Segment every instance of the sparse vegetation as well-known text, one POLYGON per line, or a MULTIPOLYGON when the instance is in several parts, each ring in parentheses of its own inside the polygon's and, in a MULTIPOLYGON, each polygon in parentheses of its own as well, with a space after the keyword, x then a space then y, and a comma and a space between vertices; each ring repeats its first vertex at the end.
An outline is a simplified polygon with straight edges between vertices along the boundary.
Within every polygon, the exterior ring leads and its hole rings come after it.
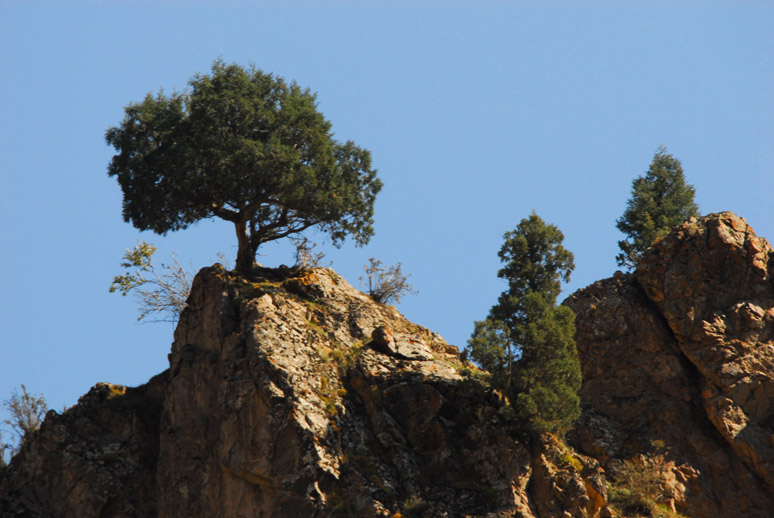
POLYGON ((335 369, 335 375, 329 377, 323 374, 320 379, 320 386, 318 394, 324 405, 328 416, 332 418, 338 414, 338 405, 343 398, 347 395, 347 390, 340 382, 346 375, 348 369, 356 364, 358 358, 362 351, 362 343, 348 347, 343 344, 335 343, 333 347, 324 347, 319 350, 320 357, 328 364, 335 369))
POLYGON ((662 518, 679 518, 679 514, 671 510, 664 502, 665 494, 664 480, 665 464, 664 454, 660 453, 650 456, 640 455, 631 459, 625 459, 613 474, 614 483, 610 484, 609 497, 610 503, 626 516, 633 517, 662 518))
POLYGON ((580 473, 583 469, 583 464, 576 457, 569 453, 564 453, 561 458, 562 462, 573 468, 576 472, 580 473))
POLYGON ((420 518, 430 506, 427 502, 417 495, 412 495, 403 502, 403 516, 407 518, 420 518))
POLYGON ((364 268, 366 276, 360 278, 361 282, 364 280, 367 282, 368 294, 375 301, 379 303, 387 304, 392 302, 399 303, 402 297, 407 294, 416 294, 412 287, 408 282, 408 278, 412 275, 404 275, 402 272, 402 265, 400 262, 386 269, 383 266, 383 262, 372 257, 364 268))
POLYGON ((332 364, 337 370, 339 376, 345 376, 348 369, 356 364, 358 358, 362 352, 363 343, 362 342, 349 346, 335 342, 332 348, 327 347, 323 348, 319 353, 322 359, 332 364))
POLYGON ((131 292, 136 293, 140 307, 138 321, 142 320, 151 314, 161 315, 156 321, 177 322, 181 313, 185 309, 191 286, 192 280, 191 276, 180 263, 174 254, 171 264, 162 264, 158 270, 153 264, 152 257, 156 250, 155 246, 143 241, 138 241, 137 245, 132 249, 125 252, 121 265, 127 272, 115 277, 110 287, 109 292, 120 292, 124 296, 131 292))
POLYGON ((10 417, 2 422, 9 426, 17 440, 15 445, 3 442, 0 435, 0 457, 4 459, 6 450, 10 450, 14 455, 29 436, 41 427, 48 408, 44 396, 40 394, 32 394, 27 391, 26 387, 23 383, 21 386, 22 392, 15 391, 9 400, 4 401, 4 407, 10 413, 10 417))
POLYGON ((323 263, 323 259, 325 258, 325 253, 314 251, 318 243, 310 242, 308 238, 304 236, 300 237, 289 237, 295 248, 295 258, 296 266, 301 269, 306 269, 320 267, 329 265, 323 263))
MULTIPOLYGON (((326 376, 322 376, 320 380, 320 390, 319 395, 325 406, 326 412, 330 418, 337 416, 338 411, 336 405, 339 400, 339 391, 336 384, 332 382, 326 376)), ((344 390, 344 396, 346 392, 343 388, 340 390, 344 390)))

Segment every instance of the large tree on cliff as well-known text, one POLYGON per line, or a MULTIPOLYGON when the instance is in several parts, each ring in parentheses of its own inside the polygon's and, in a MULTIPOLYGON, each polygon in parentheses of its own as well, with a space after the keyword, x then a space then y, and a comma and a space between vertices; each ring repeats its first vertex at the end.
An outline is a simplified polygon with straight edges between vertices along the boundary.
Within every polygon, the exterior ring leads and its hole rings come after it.
POLYGON ((621 253, 616 256, 617 263, 630 269, 634 267, 642 253, 657 239, 667 234, 674 228, 688 219, 699 215, 698 208, 694 201, 695 191, 693 186, 686 184, 681 162, 668 152, 662 144, 657 150, 646 175, 637 177, 632 183, 632 195, 627 204, 627 208, 621 218, 616 221, 616 227, 628 237, 618 243, 621 253))
POLYGON ((573 255, 562 246, 563 234, 556 226, 547 224, 533 212, 529 217, 522 220, 514 231, 507 232, 499 256, 504 265, 497 274, 508 282, 508 289, 502 293, 486 321, 477 322, 469 346, 471 357, 492 372, 494 382, 508 394, 520 417, 527 421, 531 430, 538 432, 549 431, 563 434, 579 414, 579 399, 577 394, 581 383, 581 371, 574 340, 575 326, 573 313, 569 308, 555 305, 561 290, 562 281, 567 282, 574 267, 573 255))
POLYGON ((317 109, 315 93, 252 67, 248 69, 218 61, 213 64, 210 75, 196 75, 189 82, 189 89, 183 93, 147 95, 142 102, 127 105, 122 123, 106 131, 106 141, 118 151, 109 165, 108 174, 116 177, 123 191, 123 217, 140 230, 151 230, 160 234, 185 228, 201 219, 218 217, 234 223, 238 240, 237 269, 245 274, 255 265, 255 253, 261 244, 317 227, 328 234, 336 246, 350 234, 360 246, 367 243, 372 234, 373 203, 382 185, 371 165, 370 153, 352 142, 340 143, 333 138, 330 124, 317 109))

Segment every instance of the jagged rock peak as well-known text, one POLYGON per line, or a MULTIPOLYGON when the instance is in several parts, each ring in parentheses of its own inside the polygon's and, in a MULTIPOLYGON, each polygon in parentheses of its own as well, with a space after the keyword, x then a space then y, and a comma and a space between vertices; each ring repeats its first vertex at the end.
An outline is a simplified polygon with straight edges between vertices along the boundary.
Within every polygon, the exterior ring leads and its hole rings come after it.
POLYGON ((584 380, 581 393, 584 409, 574 432, 574 441, 583 452, 599 459, 610 475, 624 462, 643 458, 658 459, 668 503, 687 516, 701 518, 770 517, 774 504, 774 297, 772 279, 774 254, 767 240, 756 236, 744 219, 727 212, 689 220, 646 251, 633 275, 619 274, 574 293, 566 303, 576 312, 577 340, 584 380))
POLYGON ((742 459, 774 490, 774 252, 766 239, 756 236, 745 220, 728 211, 688 222, 652 247, 639 263, 636 276, 651 300, 656 304, 677 338, 681 350, 699 371, 702 378, 702 400, 709 419, 742 459))

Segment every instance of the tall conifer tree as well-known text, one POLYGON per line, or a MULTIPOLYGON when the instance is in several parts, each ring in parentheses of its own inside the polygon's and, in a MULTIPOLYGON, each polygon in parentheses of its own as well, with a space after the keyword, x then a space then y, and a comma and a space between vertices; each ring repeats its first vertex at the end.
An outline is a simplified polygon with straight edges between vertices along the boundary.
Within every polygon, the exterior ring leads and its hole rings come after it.
POLYGON ((563 234, 556 226, 547 224, 533 212, 529 217, 522 220, 514 231, 507 232, 499 256, 504 265, 497 274, 508 282, 508 289, 502 293, 487 320, 477 323, 472 337, 469 341, 469 350, 471 357, 492 373, 493 383, 505 392, 531 431, 564 433, 579 414, 579 399, 577 394, 581 383, 581 371, 574 340, 574 315, 568 307, 557 307, 556 300, 561 290, 562 281, 567 282, 574 267, 573 255, 562 246, 563 234))

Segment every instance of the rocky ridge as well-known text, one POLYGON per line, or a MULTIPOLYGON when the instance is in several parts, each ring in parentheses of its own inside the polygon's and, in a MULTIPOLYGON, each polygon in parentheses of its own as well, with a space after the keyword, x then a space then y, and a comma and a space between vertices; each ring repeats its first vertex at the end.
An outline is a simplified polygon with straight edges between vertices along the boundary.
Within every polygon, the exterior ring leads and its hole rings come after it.
POLYGON ((605 507, 606 486, 598 463, 547 437, 531 446, 506 425, 501 397, 481 382, 475 368, 460 361, 458 350, 433 333, 404 319, 393 307, 376 303, 350 286, 332 270, 284 271, 267 269, 250 281, 234 276, 218 265, 200 271, 175 334, 168 371, 135 390, 101 383, 62 416, 51 411, 40 431, 23 448, 0 483, 0 507, 7 516, 101 516, 426 517, 597 516, 605 507))
POLYGON ((616 516, 616 481, 628 466, 654 467, 662 503, 690 518, 768 517, 774 506, 774 280, 774 252, 740 217, 724 212, 688 222, 650 248, 634 274, 619 274, 577 292, 565 302, 576 312, 577 343, 583 369, 582 414, 568 438, 575 451, 549 435, 529 442, 509 419, 501 396, 481 382, 481 374, 436 334, 403 318, 393 307, 377 304, 330 270, 263 270, 247 281, 216 265, 200 271, 175 334, 168 370, 136 389, 100 383, 62 415, 52 411, 0 478, 0 516, 155 516, 464 517, 583 518, 616 516))

